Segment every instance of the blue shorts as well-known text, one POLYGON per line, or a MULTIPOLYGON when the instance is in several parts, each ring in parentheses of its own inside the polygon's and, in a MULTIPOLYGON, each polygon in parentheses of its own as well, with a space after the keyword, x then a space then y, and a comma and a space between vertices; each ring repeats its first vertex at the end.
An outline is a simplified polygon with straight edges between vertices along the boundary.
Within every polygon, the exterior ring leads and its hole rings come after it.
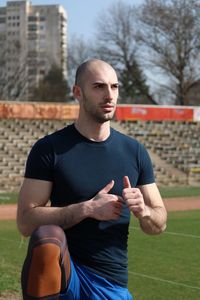
POLYGON ((74 264, 71 258, 71 274, 70 281, 68 287, 64 293, 60 294, 59 300, 117 300, 133 300, 133 299, 129 292, 127 288, 122 287, 116 284, 110 282, 104 278, 90 271, 86 268, 75 263, 74 264))

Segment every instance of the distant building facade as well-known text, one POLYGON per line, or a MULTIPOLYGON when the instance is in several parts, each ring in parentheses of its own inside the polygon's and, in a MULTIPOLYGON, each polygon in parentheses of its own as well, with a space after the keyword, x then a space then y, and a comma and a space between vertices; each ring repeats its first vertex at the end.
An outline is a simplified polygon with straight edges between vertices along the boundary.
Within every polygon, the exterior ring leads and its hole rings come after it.
POLYGON ((53 65, 62 69, 64 77, 67 78, 67 16, 63 7, 59 5, 32 5, 29 0, 18 0, 13 1, 7 1, 6 7, 0 7, 0 96, 4 100, 29 100, 34 88, 38 85, 39 81, 47 74, 53 65))

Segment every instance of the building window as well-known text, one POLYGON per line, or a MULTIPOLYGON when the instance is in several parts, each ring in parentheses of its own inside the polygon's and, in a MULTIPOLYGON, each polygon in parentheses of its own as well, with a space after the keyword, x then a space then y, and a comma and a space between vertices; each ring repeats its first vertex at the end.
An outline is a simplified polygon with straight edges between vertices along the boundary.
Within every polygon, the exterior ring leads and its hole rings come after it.
POLYGON ((5 23, 6 23, 6 18, 1 17, 0 20, 0 24, 5 23))
POLYGON ((40 69, 40 75, 45 75, 45 70, 44 69, 40 69))
POLYGON ((41 22, 46 20, 45 16, 40 16, 40 20, 41 22))
POLYGON ((28 70, 28 75, 37 75, 37 69, 35 68, 31 69, 28 70))
POLYGON ((37 34, 35 33, 29 33, 28 38, 30 40, 36 40, 37 38, 37 34))
POLYGON ((6 15, 6 9, 1 7, 0 10, 0 15, 6 15))
POLYGON ((37 25, 35 24, 29 24, 28 26, 28 30, 31 31, 37 31, 37 25))
POLYGON ((38 17, 36 16, 29 16, 28 19, 29 22, 36 22, 38 19, 38 17))
POLYGON ((29 51, 28 56, 29 57, 34 58, 32 57, 37 57, 37 52, 35 51, 29 51))
POLYGON ((28 61, 28 65, 31 66, 36 66, 37 64, 37 60, 35 59, 29 59, 28 61))

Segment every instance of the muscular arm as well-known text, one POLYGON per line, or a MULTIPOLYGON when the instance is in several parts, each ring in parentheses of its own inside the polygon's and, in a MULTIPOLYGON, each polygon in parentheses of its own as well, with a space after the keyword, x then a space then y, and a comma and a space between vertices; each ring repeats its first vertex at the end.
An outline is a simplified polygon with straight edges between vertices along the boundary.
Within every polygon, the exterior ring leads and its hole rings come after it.
POLYGON ((124 185, 123 196, 131 212, 139 219, 140 225, 143 231, 148 234, 158 234, 164 231, 166 227, 167 213, 165 207, 158 189, 155 183, 140 186, 137 188, 132 188, 129 181, 128 176, 124 176, 124 185))
POLYGON ((161 233, 166 229, 167 213, 165 207, 158 189, 155 183, 150 184, 142 186, 138 186, 143 196, 145 205, 144 216, 139 217, 140 225, 143 231, 148 234, 157 234, 161 233))
POLYGON ((117 195, 108 194, 109 190, 114 186, 114 182, 112 181, 98 193, 95 197, 84 202, 62 207, 51 207, 47 206, 52 188, 52 182, 25 178, 20 191, 19 196, 17 214, 17 223, 19 230, 23 235, 28 236, 37 228, 42 225, 52 224, 61 226, 65 229, 73 226, 80 222, 84 219, 88 217, 94 218, 100 220, 109 220, 118 218, 121 210, 121 200, 117 195))

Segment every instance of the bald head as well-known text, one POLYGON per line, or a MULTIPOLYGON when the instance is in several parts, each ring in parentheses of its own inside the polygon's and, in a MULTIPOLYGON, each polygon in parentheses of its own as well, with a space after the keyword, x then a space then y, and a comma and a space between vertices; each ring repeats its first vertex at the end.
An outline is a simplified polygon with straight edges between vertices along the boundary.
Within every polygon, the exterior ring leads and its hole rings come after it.
POLYGON ((83 87, 84 83, 84 81, 86 78, 88 73, 93 71, 94 70, 99 68, 100 67, 105 67, 111 69, 115 72, 115 71, 111 65, 106 62, 102 60, 96 59, 91 59, 82 63, 77 69, 75 77, 75 85, 77 85, 81 87, 83 87))

